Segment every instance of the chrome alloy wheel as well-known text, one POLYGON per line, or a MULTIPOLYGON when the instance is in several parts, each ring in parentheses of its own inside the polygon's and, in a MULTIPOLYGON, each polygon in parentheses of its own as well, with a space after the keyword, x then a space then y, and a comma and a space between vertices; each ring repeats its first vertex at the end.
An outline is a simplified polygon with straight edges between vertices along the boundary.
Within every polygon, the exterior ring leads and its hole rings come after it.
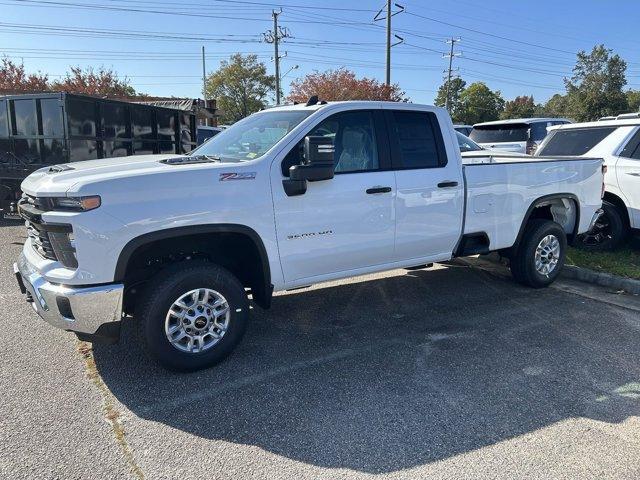
POLYGON ((219 342, 228 329, 231 314, 229 305, 226 299, 217 291, 205 288, 199 288, 187 292, 174 301, 166 315, 165 324, 165 333, 170 343, 177 349, 187 353, 200 353, 212 347, 219 342))
POLYGON ((536 248, 535 255, 535 267, 538 273, 545 276, 549 276, 549 274, 553 272, 557 265, 560 258, 560 243, 558 239, 555 235, 546 235, 540 242, 536 248))

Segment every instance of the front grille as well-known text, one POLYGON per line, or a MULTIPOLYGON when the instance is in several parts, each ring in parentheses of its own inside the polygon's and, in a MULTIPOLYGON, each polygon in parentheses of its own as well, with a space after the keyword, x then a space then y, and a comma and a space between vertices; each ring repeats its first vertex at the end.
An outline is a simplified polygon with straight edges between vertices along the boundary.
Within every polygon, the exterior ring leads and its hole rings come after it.
POLYGON ((31 240, 33 246, 37 253, 43 257, 52 260, 57 260, 56 255, 51 243, 48 232, 42 230, 38 230, 30 221, 26 221, 27 232, 28 236, 31 240))

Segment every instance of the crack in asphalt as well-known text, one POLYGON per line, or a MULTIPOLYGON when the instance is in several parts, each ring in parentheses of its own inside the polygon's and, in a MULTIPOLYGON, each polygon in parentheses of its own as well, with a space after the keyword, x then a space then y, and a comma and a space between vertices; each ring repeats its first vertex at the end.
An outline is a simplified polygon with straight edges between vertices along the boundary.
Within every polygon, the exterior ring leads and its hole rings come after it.
POLYGON ((102 399, 102 412, 106 421, 110 424, 116 441, 126 462, 135 478, 142 480, 145 476, 141 468, 136 462, 132 447, 129 444, 126 438, 124 426, 121 419, 121 414, 115 406, 115 400, 112 393, 102 379, 96 367, 95 361, 91 344, 81 341, 77 343, 77 350, 82 357, 85 364, 85 369, 87 377, 94 385, 97 389, 102 399))

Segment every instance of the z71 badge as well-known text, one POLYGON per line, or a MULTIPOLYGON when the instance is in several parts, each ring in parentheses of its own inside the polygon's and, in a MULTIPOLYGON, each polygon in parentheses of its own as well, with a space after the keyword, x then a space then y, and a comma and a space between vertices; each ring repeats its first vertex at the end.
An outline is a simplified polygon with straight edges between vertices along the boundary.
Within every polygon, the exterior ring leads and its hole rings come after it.
POLYGON ((256 176, 256 172, 231 172, 227 173, 220 173, 219 177, 219 181, 243 180, 253 180, 256 176))

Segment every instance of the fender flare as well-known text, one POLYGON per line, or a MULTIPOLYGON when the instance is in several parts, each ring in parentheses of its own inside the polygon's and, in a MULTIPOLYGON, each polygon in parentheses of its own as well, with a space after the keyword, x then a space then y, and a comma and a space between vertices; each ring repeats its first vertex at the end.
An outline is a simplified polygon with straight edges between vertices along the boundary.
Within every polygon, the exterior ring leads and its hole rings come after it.
POLYGON ((120 252, 115 268, 114 281, 119 282, 124 281, 128 264, 134 252, 139 248, 155 241, 190 235, 225 233, 235 233, 244 235, 250 238, 256 247, 261 260, 262 272, 262 280, 253 294, 257 303, 264 308, 269 308, 273 289, 271 279, 268 255, 262 239, 256 231, 247 226, 239 224, 212 224, 208 225, 195 225, 163 229, 143 234, 130 240, 120 252))
POLYGON ((575 238, 579 229, 580 221, 580 203, 578 198, 575 194, 569 193, 558 193, 556 194, 551 194, 540 197, 533 201, 527 209, 514 244, 514 246, 519 245, 525 230, 527 224, 534 210, 542 204, 550 200, 555 200, 568 199, 574 201, 576 208, 576 216, 574 229, 571 235, 575 238))

